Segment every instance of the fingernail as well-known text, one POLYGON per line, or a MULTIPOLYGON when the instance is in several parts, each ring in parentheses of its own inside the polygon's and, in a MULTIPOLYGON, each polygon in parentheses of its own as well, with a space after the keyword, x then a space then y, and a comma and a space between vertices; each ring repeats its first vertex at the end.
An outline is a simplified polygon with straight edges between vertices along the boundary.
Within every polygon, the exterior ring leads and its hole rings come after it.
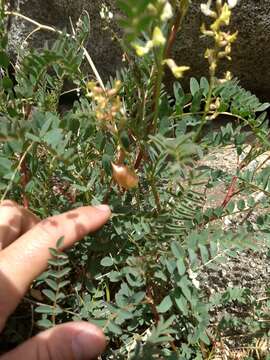
POLYGON ((96 332, 89 331, 80 331, 77 335, 76 334, 72 340, 72 347, 74 358, 77 360, 85 360, 96 359, 101 353, 104 349, 104 340, 95 333, 96 332))
POLYGON ((108 205, 102 204, 97 205, 93 206, 97 209, 108 213, 109 212, 111 211, 108 205))

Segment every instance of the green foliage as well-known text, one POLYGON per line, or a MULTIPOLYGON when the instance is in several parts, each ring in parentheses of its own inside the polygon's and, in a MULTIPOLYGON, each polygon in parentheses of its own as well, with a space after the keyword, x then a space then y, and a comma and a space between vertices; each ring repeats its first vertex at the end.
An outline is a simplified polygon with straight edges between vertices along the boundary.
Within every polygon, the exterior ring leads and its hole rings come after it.
POLYGON ((71 269, 71 268, 67 266, 69 263, 68 256, 64 253, 59 250, 63 241, 63 237, 57 241, 56 248, 49 249, 52 257, 49 261, 49 269, 42 277, 42 282, 44 282, 45 288, 42 289, 42 294, 44 294, 47 300, 46 304, 37 306, 35 309, 36 313, 42 314, 42 319, 37 322, 37 326, 44 328, 49 328, 55 325, 57 316, 63 313, 63 309, 59 305, 66 297, 64 290, 65 287, 70 284, 70 280, 67 279, 67 277, 71 269))
POLYGON ((123 27, 127 67, 116 74, 103 89, 100 82, 88 81, 83 69, 83 45, 88 36, 89 22, 87 14, 83 14, 73 36, 61 32, 52 47, 40 51, 32 50, 21 53, 15 75, 16 85, 12 85, 8 68, 9 62, 4 34, 0 39, 0 63, 3 75, 0 88, 0 139, 0 189, 2 198, 9 197, 23 203, 43 218, 78 206, 108 202, 112 210, 112 219, 100 231, 84 239, 66 254, 61 251, 61 238, 51 253, 48 271, 35 281, 34 286, 42 295, 42 301, 35 301, 35 327, 45 328, 70 320, 88 320, 101 326, 110 341, 103 359, 196 359, 209 358, 214 352, 214 344, 232 329, 267 334, 269 321, 263 306, 246 288, 230 286, 221 293, 209 292, 205 284, 209 275, 247 249, 255 249, 268 239, 270 226, 269 211, 269 165, 267 161, 262 164, 258 159, 269 152, 269 134, 267 114, 268 103, 261 104, 257 97, 242 89, 236 80, 221 82, 191 77, 189 91, 184 90, 179 81, 175 81, 171 94, 162 83, 165 61, 168 54, 168 36, 187 11, 188 1, 171 2, 175 17, 169 15, 168 2, 148 0, 119 0, 118 4, 124 15, 120 23, 123 27), (203 165, 204 158, 216 151, 222 151, 229 144, 237 153, 234 171, 203 165), (76 88, 80 88, 80 96, 72 105, 70 110, 60 111, 59 100, 66 82, 72 82, 76 88), (214 313, 236 303, 245 305, 252 312, 240 319, 229 314, 215 318, 214 313), (135 56, 136 44, 143 46, 154 39, 153 33, 156 26, 165 37, 158 46, 149 46, 143 56, 135 56), (221 183, 227 189, 227 196, 219 196, 213 205, 209 201, 209 190, 218 190, 221 183), (235 228, 224 226, 224 218, 243 216, 235 228), (111 164, 121 166, 126 175, 124 187, 111 164), (215 130, 213 124, 221 120, 227 115, 231 121, 215 130), (255 146, 248 148, 247 140, 252 133, 255 146), (255 217, 255 221, 249 221, 250 214, 255 217))

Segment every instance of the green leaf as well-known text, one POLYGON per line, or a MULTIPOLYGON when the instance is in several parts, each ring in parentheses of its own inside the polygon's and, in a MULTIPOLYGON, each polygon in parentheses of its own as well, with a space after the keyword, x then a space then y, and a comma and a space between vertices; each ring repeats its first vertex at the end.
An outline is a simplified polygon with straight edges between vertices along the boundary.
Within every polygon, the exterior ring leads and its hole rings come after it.
POLYGON ((63 236, 59 238, 56 243, 56 249, 58 249, 62 247, 64 243, 64 236, 63 236))
POLYGON ((245 201, 242 199, 240 199, 237 203, 237 208, 241 211, 245 209, 245 201))
POLYGON ((109 267, 113 265, 114 263, 113 259, 110 257, 106 257, 102 259, 100 263, 101 265, 105 267, 109 267))
POLYGON ((259 106, 254 110, 257 112, 264 111, 269 108, 270 104, 270 103, 266 103, 268 102, 264 103, 259 106))
POLYGON ((188 301, 192 301, 192 296, 191 291, 189 287, 191 285, 190 280, 189 282, 186 276, 183 276, 179 282, 178 283, 178 284, 180 287, 184 295, 188 301))
POLYGON ((10 61, 8 56, 4 51, 0 51, 0 66, 4 68, 8 68, 10 61))
POLYGON ((210 341, 205 331, 203 331, 199 334, 201 335, 199 336, 202 341, 207 345, 210 345, 210 341))
POLYGON ((175 241, 173 241, 170 246, 171 246, 171 250, 173 254, 176 258, 179 258, 184 256, 184 252, 180 245, 175 241))
POLYGON ((180 258, 178 258, 176 263, 179 275, 181 276, 185 274, 186 269, 184 260, 181 256, 180 258))
POLYGON ((46 281, 45 282, 55 291, 57 291, 58 287, 57 283, 53 280, 48 278, 44 280, 46 281))
POLYGON ((108 328, 113 334, 120 335, 122 334, 122 330, 120 326, 117 325, 114 321, 110 321, 108 324, 107 328, 108 326, 108 328))
POLYGON ((0 157, 0 174, 4 175, 6 172, 10 172, 12 169, 12 162, 8 159, 4 157, 0 157))
POLYGON ((52 265, 53 266, 63 267, 63 266, 68 264, 69 263, 69 259, 65 259, 58 258, 54 259, 50 259, 48 260, 48 264, 52 265))
POLYGON ((200 86, 197 80, 193 77, 191 77, 190 82, 190 90, 193 97, 197 92, 201 91, 200 90, 200 86))
POLYGON ((12 88, 13 87, 13 83, 11 79, 9 77, 5 76, 2 78, 2 82, 3 88, 7 90, 12 88))
POLYGON ((71 270, 71 268, 69 267, 62 270, 58 271, 52 271, 52 270, 49 272, 50 276, 54 277, 55 278, 59 279, 67 275, 71 270))
POLYGON ((44 329, 48 329, 52 327, 53 327, 53 323, 48 319, 42 319, 40 320, 39 320, 36 322, 37 326, 42 328, 44 329))
POLYGON ((56 296, 56 302, 60 302, 62 300, 66 298, 66 296, 63 292, 59 292, 56 296))
POLYGON ((201 107, 201 104, 202 94, 200 89, 199 91, 195 93, 193 97, 190 111, 193 113, 195 113, 199 111, 201 107))
POLYGON ((62 131, 63 130, 55 128, 57 129, 53 129, 47 132, 43 138, 43 139, 47 144, 55 147, 57 145, 61 142, 62 138, 62 131))
POLYGON ((56 296, 54 292, 53 291, 48 289, 44 289, 43 291, 42 289, 42 293, 46 296, 53 302, 56 300, 56 296))
POLYGON ((109 278, 111 282, 119 282, 122 278, 122 273, 117 271, 112 271, 108 274, 108 278, 109 278))
POLYGON ((161 302, 157 307, 158 312, 160 313, 164 313, 168 311, 172 306, 173 305, 170 295, 167 295, 161 302))
POLYGON ((60 289, 64 287, 69 284, 70 284, 70 280, 67 280, 59 282, 58 287, 60 289))
POLYGON ((112 157, 110 155, 106 154, 104 154, 102 158, 102 164, 103 168, 108 176, 111 176, 112 172, 111 161, 112 163, 112 157))
POLYGON ((174 298, 174 300, 178 308, 184 316, 187 316, 188 314, 188 303, 185 297, 180 295, 174 298))
POLYGON ((203 76, 200 80, 200 87, 203 92, 203 95, 206 96, 207 96, 207 95, 209 91, 209 84, 208 80, 204 77, 203 76))
POLYGON ((128 150, 130 145, 130 142, 128 134, 126 131, 122 131, 120 135, 120 139, 122 144, 126 150, 128 150))
POLYGON ((42 305, 40 306, 39 306, 35 308, 35 312, 45 314, 52 315, 56 312, 54 312, 54 308, 52 306, 46 305, 42 305))
POLYGON ((226 207, 226 211, 230 214, 232 214, 234 212, 235 206, 235 204, 232 200, 231 203, 230 201, 226 207))

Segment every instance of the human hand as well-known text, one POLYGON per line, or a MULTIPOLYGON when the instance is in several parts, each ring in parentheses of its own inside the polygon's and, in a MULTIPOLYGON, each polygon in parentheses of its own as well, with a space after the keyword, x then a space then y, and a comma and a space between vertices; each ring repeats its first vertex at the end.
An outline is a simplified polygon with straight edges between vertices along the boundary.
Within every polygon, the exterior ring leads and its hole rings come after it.
MULTIPOLYGON (((89 233, 99 229, 110 217, 109 207, 105 205, 94 207, 88 206, 72 210, 66 213, 48 218, 42 221, 28 210, 21 207, 14 202, 5 199, 0 206, 0 334, 3 329, 8 317, 14 310, 32 282, 40 273, 46 269, 48 260, 51 256, 48 249, 54 247, 60 237, 64 236, 64 241, 62 249, 68 248, 89 233)), ((16 360, 20 359, 35 360, 87 360, 94 359, 101 354, 105 347, 105 338, 101 330, 92 324, 82 321, 80 322, 72 322, 57 326, 41 333, 9 352, 0 357, 0 360, 16 360)))

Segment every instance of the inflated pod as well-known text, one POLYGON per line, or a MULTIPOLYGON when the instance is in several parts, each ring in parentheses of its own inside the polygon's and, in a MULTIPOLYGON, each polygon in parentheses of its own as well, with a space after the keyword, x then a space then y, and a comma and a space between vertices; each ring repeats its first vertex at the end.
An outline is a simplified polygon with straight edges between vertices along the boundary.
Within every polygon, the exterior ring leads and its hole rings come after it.
POLYGON ((117 184, 128 190, 129 189, 133 188, 138 186, 138 177, 135 172, 127 167, 126 165, 122 164, 116 164, 112 163, 112 175, 117 184))

